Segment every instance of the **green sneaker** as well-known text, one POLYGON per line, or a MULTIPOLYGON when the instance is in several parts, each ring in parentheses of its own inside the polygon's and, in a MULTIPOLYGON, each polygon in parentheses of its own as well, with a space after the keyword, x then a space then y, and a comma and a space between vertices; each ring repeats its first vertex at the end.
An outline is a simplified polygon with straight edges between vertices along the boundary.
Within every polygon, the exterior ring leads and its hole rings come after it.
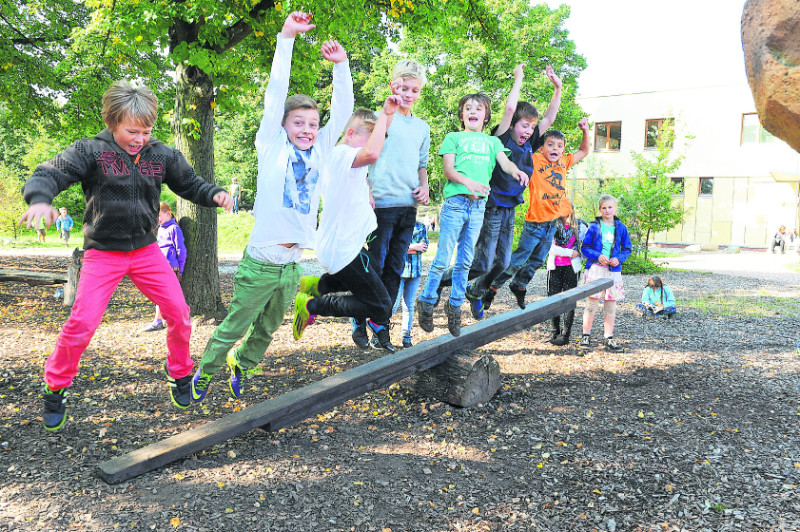
POLYGON ((294 301, 293 320, 293 335, 295 340, 299 340, 301 338, 306 327, 314 323, 316 315, 311 315, 308 310, 307 307, 308 302, 314 298, 306 292, 298 292, 294 301))
POLYGON ((232 394, 235 398, 239 398, 241 396, 244 385, 244 377, 248 375, 261 374, 262 370, 259 366, 249 369, 244 370, 237 364, 233 355, 233 351, 230 351, 226 357, 226 361, 231 373, 229 381, 229 387, 232 394))
POLYGON ((299 287, 299 292, 307 294, 315 298, 320 297, 321 294, 319 293, 318 286, 320 278, 315 276, 304 276, 300 278, 299 287))
POLYGON ((43 391, 44 405, 43 423, 46 430, 53 431, 59 430, 66 423, 66 399, 67 393, 65 388, 54 391, 50 389, 46 383, 43 391))
POLYGON ((208 391, 211 379, 213 378, 213 374, 203 373, 199 367, 194 376, 191 389, 192 399, 195 402, 199 402, 203 400, 208 391))

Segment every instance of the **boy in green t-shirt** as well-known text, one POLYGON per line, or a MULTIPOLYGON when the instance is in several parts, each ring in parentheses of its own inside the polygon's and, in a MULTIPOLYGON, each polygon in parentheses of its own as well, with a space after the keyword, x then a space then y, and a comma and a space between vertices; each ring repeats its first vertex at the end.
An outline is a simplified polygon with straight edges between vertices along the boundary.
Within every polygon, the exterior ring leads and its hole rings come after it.
POLYGON ((490 190, 489 181, 496 162, 500 164, 502 169, 525 186, 529 179, 507 156, 508 150, 498 138, 482 132, 491 117, 490 100, 485 93, 463 96, 459 103, 458 117, 465 129, 461 132, 447 134, 439 153, 443 156, 444 173, 448 180, 444 188, 445 199, 440 215, 440 226, 438 250, 417 303, 418 319, 421 328, 427 332, 433 331, 433 309, 442 275, 449 265, 456 243, 458 250, 453 270, 451 296, 445 305, 449 331, 454 336, 459 336, 461 323, 460 308, 464 300, 468 273, 473 257, 474 246, 482 226, 486 199, 490 190))

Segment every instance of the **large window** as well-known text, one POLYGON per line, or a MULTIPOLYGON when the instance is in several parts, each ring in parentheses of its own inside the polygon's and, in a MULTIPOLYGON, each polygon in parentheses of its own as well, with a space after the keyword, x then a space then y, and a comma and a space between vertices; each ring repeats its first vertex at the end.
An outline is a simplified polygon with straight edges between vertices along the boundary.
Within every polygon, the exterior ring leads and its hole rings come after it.
POLYGON ((595 142, 594 149, 598 151, 619 151, 621 142, 621 122, 602 122, 595 125, 595 142))
POLYGON ((761 126, 759 118, 756 113, 747 113, 742 115, 741 144, 748 144, 772 142, 776 140, 774 136, 761 126))
POLYGON ((713 177, 701 177, 699 181, 699 191, 698 191, 700 195, 711 195, 713 192, 713 177))
POLYGON ((647 149, 653 149, 657 148, 657 143, 661 129, 666 119, 662 118, 657 119, 650 119, 645 121, 645 136, 644 147, 647 149))

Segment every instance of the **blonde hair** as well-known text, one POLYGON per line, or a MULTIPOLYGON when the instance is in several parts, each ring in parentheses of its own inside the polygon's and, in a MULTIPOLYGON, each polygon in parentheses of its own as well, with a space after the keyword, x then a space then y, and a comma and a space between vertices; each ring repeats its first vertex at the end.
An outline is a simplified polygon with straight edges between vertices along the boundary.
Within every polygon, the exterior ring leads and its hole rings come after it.
POLYGON ((345 131, 351 129, 372 132, 377 121, 377 117, 373 111, 364 108, 360 108, 355 110, 345 127, 345 131))
POLYGON ((427 83, 427 79, 424 67, 417 61, 410 59, 402 59, 395 64, 392 71, 392 79, 395 79, 399 77, 406 79, 412 78, 417 79, 424 85, 427 83))
POLYGON ((295 94, 286 99, 284 107, 284 112, 281 124, 283 125, 289 113, 294 110, 299 109, 311 109, 316 111, 319 113, 318 105, 316 101, 307 95, 299 94, 295 94))
POLYGON ((614 204, 618 204, 618 201, 616 197, 612 195, 608 194, 603 194, 599 199, 598 203, 598 207, 602 208, 603 204, 610 201, 614 203, 614 204))
POLYGON ((142 85, 135 85, 125 79, 114 82, 106 91, 102 98, 102 117, 109 129, 114 130, 124 119, 129 119, 145 127, 152 127, 156 121, 158 100, 152 90, 142 85))

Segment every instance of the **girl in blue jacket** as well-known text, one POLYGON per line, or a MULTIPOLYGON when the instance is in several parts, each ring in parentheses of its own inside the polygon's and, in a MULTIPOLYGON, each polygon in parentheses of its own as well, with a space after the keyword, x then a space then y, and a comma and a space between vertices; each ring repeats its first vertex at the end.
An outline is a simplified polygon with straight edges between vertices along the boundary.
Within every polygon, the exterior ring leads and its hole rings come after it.
POLYGON ((599 200, 599 209, 601 216, 597 217, 590 225, 580 250, 587 259, 584 276, 584 283, 607 278, 614 282, 614 286, 588 297, 583 317, 583 334, 578 346, 587 350, 591 345, 590 334, 596 312, 601 298, 604 302, 604 346, 607 351, 620 352, 624 349, 613 339, 616 308, 616 302, 624 299, 624 291, 621 272, 622 264, 630 255, 632 248, 627 228, 616 216, 617 199, 610 195, 603 195, 599 200))

